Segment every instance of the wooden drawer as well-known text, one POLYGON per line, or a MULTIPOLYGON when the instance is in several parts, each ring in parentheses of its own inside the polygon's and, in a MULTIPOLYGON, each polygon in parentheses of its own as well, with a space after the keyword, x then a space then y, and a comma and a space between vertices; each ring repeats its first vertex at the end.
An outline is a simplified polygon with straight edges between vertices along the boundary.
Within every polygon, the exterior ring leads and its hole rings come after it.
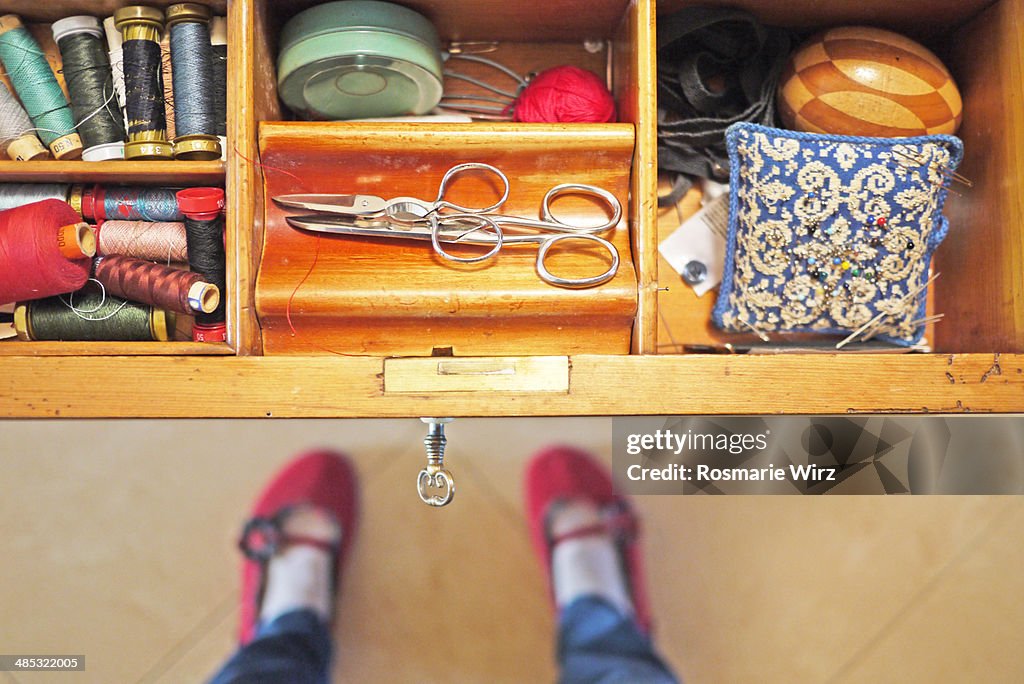
MULTIPOLYGON (((314 1, 232 0, 226 4, 230 23, 231 84, 229 122, 233 153, 225 167, 180 168, 205 182, 222 172, 228 191, 233 294, 230 312, 234 357, 200 358, 167 345, 154 357, 126 357, 138 348, 101 350, 118 358, 87 358, 78 349, 60 358, 28 358, 25 354, 0 358, 0 414, 11 416, 327 416, 522 415, 923 411, 1024 411, 1024 221, 1020 201, 1024 107, 1018 95, 1024 57, 1016 30, 1024 13, 1023 0, 845 0, 822 4, 808 0, 749 0, 738 2, 768 21, 804 28, 855 22, 887 26, 920 36, 948 62, 964 93, 965 173, 976 186, 947 205, 953 229, 936 256, 943 275, 935 286, 934 307, 948 315, 933 333, 933 354, 788 354, 756 357, 676 352, 675 342, 717 342, 724 339, 707 326, 710 302, 690 297, 677 275, 657 269, 655 15, 698 2, 636 0, 548 1, 420 0, 405 3, 435 19, 443 39, 502 41, 503 59, 528 69, 575 61, 597 69, 604 64, 581 48, 584 40, 611 41, 614 90, 622 122, 633 125, 634 144, 628 194, 628 231, 635 283, 635 309, 628 353, 585 355, 571 348, 537 350, 527 343, 511 357, 477 360, 430 359, 427 348, 398 352, 375 350, 341 356, 303 347, 279 356, 260 330, 256 286, 268 223, 279 219, 266 210, 271 171, 260 167, 260 137, 302 135, 308 124, 289 123, 274 91, 277 33, 286 19, 314 1), (666 321, 674 339, 658 330, 666 321), (133 387, 112 396, 109 387, 133 387)), ((329 124, 333 136, 376 135, 395 146, 404 136, 441 138, 434 153, 440 168, 444 145, 456 146, 460 131, 428 124, 329 124)), ((81 172, 78 163, 45 168, 0 166, 2 174, 37 174, 49 180, 81 172)), ((29 2, 15 2, 13 10, 41 20, 67 15, 75 2, 52 3, 34 13, 29 2)), ((108 171, 125 180, 168 170, 119 166, 108 171)), ((498 134, 501 127, 464 123, 467 135, 498 134)), ((576 142, 586 127, 557 134, 576 142)), ((528 125, 512 125, 513 134, 532 135, 528 125)), ((129 2, 103 2, 106 11, 129 2)))

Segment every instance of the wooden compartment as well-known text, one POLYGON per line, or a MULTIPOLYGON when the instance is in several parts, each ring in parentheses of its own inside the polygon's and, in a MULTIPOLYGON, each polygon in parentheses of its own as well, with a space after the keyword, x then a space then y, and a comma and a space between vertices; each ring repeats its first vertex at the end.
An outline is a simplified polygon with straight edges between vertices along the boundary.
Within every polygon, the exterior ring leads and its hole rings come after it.
MULTIPOLYGON (((428 241, 343 237, 297 230, 286 223, 285 216, 309 212, 281 207, 270 201, 266 203, 265 241, 256 290, 265 353, 314 353, 427 356, 438 350, 454 356, 589 353, 628 353, 637 292, 625 217, 611 233, 604 233, 619 254, 619 267, 612 280, 592 289, 565 289, 542 282, 535 270, 538 244, 506 245, 497 256, 476 264, 452 264, 433 252, 428 241)), ((414 128, 379 124, 358 125, 263 123, 259 134, 267 198, 292 193, 349 192, 433 200, 444 172, 457 163, 487 163, 501 170, 509 178, 510 194, 502 213, 537 218, 544 193, 559 182, 585 182, 611 191, 626 208, 633 150, 632 125, 523 127, 510 124, 466 128, 466 123, 414 128)), ((546 262, 551 271, 571 278, 598 275, 611 265, 610 256, 594 244, 571 239, 569 248, 552 250, 546 262)), ((487 206, 501 199, 497 178, 489 173, 471 173, 455 179, 446 198, 465 206, 487 206)), ((568 196, 552 204, 558 219, 582 226, 602 224, 609 215, 591 202, 568 196)), ((490 248, 449 248, 461 257, 478 256, 490 248)))
MULTIPOLYGON (((178 187, 210 186, 227 187, 228 201, 233 201, 224 163, 219 161, 117 161, 95 162, 50 160, 21 162, 0 159, 0 183, 68 183, 178 187)), ((174 340, 169 342, 29 342, 12 339, 0 341, 0 356, 164 355, 232 355, 238 320, 237 312, 230 312, 235 303, 234 282, 238 275, 231 253, 236 249, 237 224, 233 219, 236 214, 228 208, 226 222, 226 239, 228 251, 228 267, 229 343, 195 343, 190 340, 189 317, 180 317, 174 340)), ((174 4, 173 0, 135 3, 124 0, 56 0, 44 3, 12 0, 4 3, 2 12, 19 15, 48 54, 59 55, 49 25, 58 19, 81 14, 95 16, 101 20, 111 15, 120 7, 135 4, 147 4, 160 7, 174 4)), ((201 1, 217 16, 225 16, 228 3, 224 0, 201 1)), ((229 68, 229 92, 235 86, 229 68)), ((235 136, 229 134, 229 146, 235 136)))
MULTIPOLYGON (((667 316, 686 341, 717 339, 707 326, 711 300, 696 300, 678 278, 658 269, 656 187, 655 15, 707 0, 569 0, 411 0, 405 3, 433 17, 446 40, 502 40, 500 59, 530 70, 573 60, 599 71, 608 54, 588 53, 582 42, 611 40, 611 70, 621 121, 634 126, 628 223, 636 285, 631 353, 537 356, 536 348, 525 344, 517 356, 497 358, 430 358, 425 348, 409 350, 418 358, 388 358, 384 351, 349 357, 313 352, 264 356, 254 288, 266 229, 279 217, 266 211, 265 186, 276 192, 274 171, 260 167, 260 125, 267 121, 266 135, 297 136, 307 129, 283 113, 274 88, 277 34, 285 19, 316 3, 312 0, 232 0, 227 5, 230 23, 232 153, 226 167, 233 274, 232 326, 238 357, 0 357, 0 416, 309 416, 336 417, 450 415, 615 415, 697 413, 1024 412, 1024 218, 1018 196, 1024 168, 1024 105, 1019 92, 1024 74, 1024 47, 1017 28, 1024 22, 1024 0, 731 0, 722 4, 746 6, 767 21, 807 29, 853 22, 879 25, 909 32, 935 48, 951 67, 965 97, 963 173, 973 179, 976 187, 946 204, 954 228, 938 252, 936 268, 944 272, 934 290, 935 310, 948 314, 934 334, 935 354, 781 354, 777 355, 657 354, 659 318, 667 316), (683 293, 682 301, 663 299, 683 293)), ((433 125, 409 124, 372 129, 395 147, 405 135, 445 143, 446 129, 433 125)), ((84 2, 30 3, 18 0, 13 10, 43 21, 82 10, 84 2)), ((336 145, 354 147, 366 124, 328 124, 336 145)), ((81 166, 44 170, 43 179, 60 178, 81 166)), ((89 3, 90 10, 105 14, 123 2, 89 3)), ((108 173, 153 173, 155 169, 117 168, 108 173)), ((465 124, 465 131, 495 132, 486 124, 465 124)), ((417 142, 418 154, 434 154, 435 146, 417 142)), ((578 142, 585 134, 567 132, 564 137, 578 142)), ((617 128, 597 127, 615 138, 617 128)), ((444 165, 439 150, 433 168, 444 165)))
MULTIPOLYGON (((648 248, 635 249, 646 238, 633 185, 638 113, 647 98, 640 90, 638 56, 636 27, 638 7, 616 0, 591 3, 585 16, 572 17, 568 2, 527 10, 476 2, 406 2, 437 25, 442 41, 497 42, 492 57, 524 74, 562 63, 578 64, 611 78, 622 124, 550 125, 479 122, 461 124, 336 122, 307 124, 291 121, 275 97, 257 102, 265 217, 256 299, 264 353, 325 353, 395 355, 429 355, 437 349, 457 355, 475 354, 630 353, 638 306, 637 274, 648 248), (269 198, 287 192, 367 192, 384 196, 412 195, 433 198, 440 176, 456 162, 489 161, 507 173, 513 186, 505 212, 536 218, 544 191, 561 182, 588 183, 611 190, 624 206, 624 219, 613 240, 622 261, 615 279, 598 287, 575 291, 544 285, 534 272, 535 246, 509 247, 494 261, 474 268, 449 265, 416 243, 310 236, 285 225, 282 212, 269 198)), ((255 2, 255 52, 259 77, 272 79, 278 28, 296 13, 316 2, 255 2)), ((601 272, 583 270, 571 265, 565 271, 579 276, 601 272)), ((459 62, 458 70, 473 73, 474 64, 459 62)), ((594 257, 583 258, 584 270, 594 257)))
MULTIPOLYGON (((945 319, 928 330, 926 337, 936 353, 1017 353, 1024 350, 1024 241, 1024 220, 1017 195, 1022 176, 1020 142, 1024 122, 1024 108, 1016 95, 1022 76, 1021 42, 1012 26, 1019 19, 1023 4, 1017 0, 914 0, 898 3, 868 0, 823 3, 746 0, 728 5, 745 7, 767 23, 791 27, 806 32, 835 25, 868 24, 903 32, 925 43, 942 58, 958 83, 964 102, 963 124, 957 134, 964 140, 965 156, 959 171, 975 183, 970 189, 954 184, 945 208, 951 226, 947 237, 935 254, 933 270, 942 273, 931 288, 930 311, 945 313, 945 319)), ((721 333, 709 322, 716 291, 699 298, 664 261, 660 260, 660 285, 669 289, 660 293, 659 352, 676 352, 688 345, 756 344, 754 336, 721 333)), ((694 192, 678 207, 659 211, 659 231, 662 239, 698 208, 699 192, 694 192)), ((659 15, 698 3, 674 0, 658 2, 659 15)), ((879 364, 898 368, 902 359, 879 359, 879 364)))

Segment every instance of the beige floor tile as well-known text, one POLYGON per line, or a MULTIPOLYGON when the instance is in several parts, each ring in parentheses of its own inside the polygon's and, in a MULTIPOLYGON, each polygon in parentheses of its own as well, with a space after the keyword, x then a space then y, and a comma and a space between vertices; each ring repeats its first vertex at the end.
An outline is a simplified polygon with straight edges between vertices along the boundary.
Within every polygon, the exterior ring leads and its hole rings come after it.
POLYGON ((367 483, 353 565, 345 580, 337 638, 336 682, 541 682, 553 680, 553 622, 542 573, 529 545, 525 527, 514 524, 466 468, 457 470, 457 498, 445 509, 429 510, 415 494, 415 476, 421 466, 421 449, 413 449, 367 483))
POLYGON ((1007 498, 963 497, 884 498, 880 497, 663 497, 646 497, 640 501, 647 530, 647 554, 658 641, 666 656, 690 684, 709 682, 823 682, 910 601, 986 524, 1007 509, 1007 498))
MULTIPOLYGON (((9 551, 0 567, 0 641, 8 651, 85 652, 90 668, 77 682, 189 682, 207 676, 229 653, 234 639, 238 560, 232 544, 244 511, 269 474, 297 448, 321 444, 341 447, 354 456, 364 487, 363 521, 341 604, 337 681, 450 682, 552 681, 553 623, 543 576, 530 548, 521 509, 522 466, 536 449, 554 442, 577 444, 610 461, 610 420, 600 419, 458 420, 448 428, 449 464, 459 484, 457 500, 445 510, 428 510, 415 495, 415 475, 423 465, 423 426, 417 421, 97 421, 0 423, 0 525, 9 551)), ((757 497, 647 497, 637 502, 644 516, 658 644, 689 683, 730 681, 823 681, 850 658, 866 653, 848 681, 884 680, 885 671, 941 676, 979 670, 955 669, 954 652, 972 663, 990 661, 993 675, 1014 675, 1022 666, 1005 645, 1024 619, 1019 582, 1006 572, 1021 565, 1014 543, 1022 515, 987 535, 974 560, 958 555, 1017 500, 1003 498, 757 497), (962 623, 974 648, 954 649, 955 634, 942 632, 962 623), (932 666, 926 654, 930 643, 943 650, 932 666), (931 581, 939 588, 921 598, 931 581)), ((63 681, 18 674, 17 682, 63 681)))
POLYGON ((611 461, 611 418, 578 418, 482 419, 458 419, 447 427, 450 467, 457 476, 460 469, 468 469, 477 477, 492 495, 500 498, 517 518, 522 519, 522 485, 524 468, 532 455, 544 447, 559 444, 568 444, 588 451, 610 467, 611 461))
POLYGON ((404 452, 423 430, 414 421, 303 421, 283 422, 199 421, 29 421, 2 423, 4 439, 0 444, 0 518, 8 553, 0 568, 0 642, 8 652, 85 653, 89 672, 78 681, 131 681, 166 663, 166 655, 237 586, 237 560, 233 541, 248 505, 268 476, 299 447, 330 444, 350 451, 362 469, 380 467, 398 449, 404 452))
POLYGON ((1024 682, 1024 649, 1020 648, 1024 628, 1024 547, 1019 543, 1024 525, 1024 503, 1017 501, 1011 512, 999 518, 979 541, 968 548, 932 583, 925 587, 917 601, 901 610, 900 615, 889 627, 836 681, 845 683, 862 682, 880 683, 925 682, 1024 682))
POLYGON ((169 654, 164 662, 158 663, 159 668, 150 672, 148 676, 139 680, 140 684, 181 684, 206 681, 234 650, 237 637, 237 615, 235 597, 232 591, 229 604, 230 610, 224 611, 214 611, 210 621, 205 622, 198 626, 208 628, 201 634, 191 635, 181 643, 169 654))

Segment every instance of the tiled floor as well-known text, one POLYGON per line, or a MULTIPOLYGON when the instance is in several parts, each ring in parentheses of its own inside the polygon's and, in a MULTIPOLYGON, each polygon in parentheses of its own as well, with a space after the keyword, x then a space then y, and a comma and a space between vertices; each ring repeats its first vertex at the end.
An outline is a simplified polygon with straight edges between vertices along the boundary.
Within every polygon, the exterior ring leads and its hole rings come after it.
MULTIPOLYGON (((235 627, 236 560, 232 542, 248 502, 265 478, 297 448, 328 444, 348 451, 358 464, 364 493, 363 518, 341 603, 336 680, 360 682, 552 682, 552 620, 542 575, 527 540, 520 501, 521 467, 528 453, 554 440, 578 444, 610 459, 610 421, 603 419, 459 420, 449 427, 449 461, 458 483, 458 499, 446 510, 428 510, 415 497, 414 478, 422 463, 424 427, 417 421, 0 422, 0 527, 6 552, 0 565, 0 653, 86 653, 88 672, 65 675, 0 674, 0 682, 190 682, 204 679, 230 651, 235 627)), ((649 497, 639 502, 647 532, 646 552, 660 648, 687 682, 907 682, 1024 681, 1024 572, 1024 502, 1020 498, 732 497, 649 497)))

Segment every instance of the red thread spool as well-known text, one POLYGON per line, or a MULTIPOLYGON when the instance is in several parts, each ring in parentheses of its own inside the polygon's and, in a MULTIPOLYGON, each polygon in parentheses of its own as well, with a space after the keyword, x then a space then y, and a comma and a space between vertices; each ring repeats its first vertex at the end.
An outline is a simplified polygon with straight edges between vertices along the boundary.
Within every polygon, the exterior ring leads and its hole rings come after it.
POLYGON ((220 300, 219 288, 203 281, 201 274, 171 268, 139 259, 118 255, 96 258, 94 266, 94 276, 111 295, 180 313, 191 314, 198 312, 208 313, 215 310, 220 300))
POLYGON ((533 78, 519 96, 516 102, 513 114, 514 121, 521 122, 544 123, 575 122, 580 123, 606 123, 616 121, 616 111, 614 99, 602 80, 592 72, 576 67, 567 65, 552 68, 542 72, 533 78))
POLYGON ((0 212, 0 299, 3 303, 47 297, 72 292, 83 287, 89 278, 90 258, 95 254, 96 244, 92 230, 65 201, 49 199, 0 212))

